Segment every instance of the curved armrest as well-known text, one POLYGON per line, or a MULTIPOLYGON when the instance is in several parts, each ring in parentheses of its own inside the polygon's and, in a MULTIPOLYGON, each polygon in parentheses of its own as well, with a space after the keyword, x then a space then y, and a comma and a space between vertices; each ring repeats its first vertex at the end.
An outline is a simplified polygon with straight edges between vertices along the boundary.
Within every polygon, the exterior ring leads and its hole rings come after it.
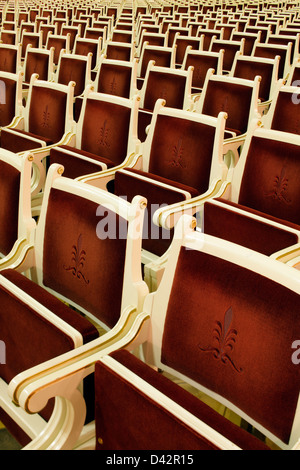
POLYGON ((24 372, 15 377, 8 386, 9 396, 13 397, 13 401, 28 413, 38 413, 46 404, 50 398, 56 397, 56 405, 46 428, 25 449, 73 449, 83 429, 86 412, 85 402, 82 394, 79 390, 80 384, 85 377, 94 372, 96 362, 102 357, 117 349, 124 348, 132 350, 136 347, 145 342, 148 336, 148 323, 150 315, 142 312, 138 314, 135 308, 129 307, 123 312, 120 320, 116 326, 102 337, 76 349, 24 372))
POLYGON ((78 177, 77 180, 83 182, 84 182, 102 189, 106 189, 106 186, 108 182, 114 179, 115 173, 117 171, 126 168, 130 168, 141 169, 142 155, 134 152, 127 156, 123 162, 119 165, 110 169, 99 172, 78 177))
POLYGON ((9 254, 0 260, 0 271, 5 269, 10 268, 14 269, 20 272, 24 272, 28 269, 34 267, 34 245, 28 242, 27 238, 21 238, 16 241, 12 249, 9 254))
POLYGON ((283 263, 287 263, 292 266, 299 265, 300 257, 300 243, 296 244, 284 249, 272 254, 271 257, 283 263))
MULTIPOLYGON (((52 148, 63 145, 68 145, 73 146, 71 145, 75 144, 76 134, 72 132, 69 132, 64 134, 60 141, 59 141, 54 144, 38 148, 31 150, 30 151, 34 158, 34 163, 36 163, 38 159, 37 160, 37 156, 41 159, 47 156, 52 148)), ((17 154, 21 155, 25 152, 20 152, 17 154)))
MULTIPOLYGON (((123 312, 117 324, 109 331, 102 336, 84 345, 23 372, 14 377, 9 385, 9 393, 14 403, 22 407, 31 414, 40 411, 51 397, 56 395, 46 392, 47 387, 60 386, 57 382, 58 380, 63 381, 66 376, 66 372, 74 374, 80 373, 79 382, 82 380, 82 366, 87 367, 92 366, 99 356, 102 351, 110 351, 123 347, 131 347, 145 320, 149 318, 148 314, 140 313, 133 307, 129 306, 123 312), (40 393, 43 397, 43 404, 38 397, 40 393)), ((69 394, 70 390, 65 390, 62 395, 69 394)), ((143 336, 141 343, 146 340, 143 336)), ((86 376, 91 372, 87 371, 86 376)))
POLYGON ((182 202, 177 203, 167 206, 160 208, 154 213, 153 217, 153 221, 155 224, 167 229, 173 228, 180 217, 184 214, 188 214, 193 216, 196 213, 201 211, 204 203, 211 198, 220 197, 227 198, 226 192, 230 189, 231 183, 228 181, 219 180, 215 180, 207 191, 201 195, 182 202))

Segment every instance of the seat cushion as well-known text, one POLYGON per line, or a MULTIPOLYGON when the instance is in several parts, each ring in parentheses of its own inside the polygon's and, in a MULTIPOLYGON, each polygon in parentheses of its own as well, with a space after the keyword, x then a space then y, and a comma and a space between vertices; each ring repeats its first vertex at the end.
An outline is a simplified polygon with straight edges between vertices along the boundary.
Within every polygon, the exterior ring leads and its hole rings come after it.
MULTIPOLYGON (((134 385, 119 376, 99 361, 95 369, 96 404, 95 405, 97 450, 128 450, 132 449, 139 450, 180 450, 219 450, 216 446, 184 424, 175 418, 167 411, 134 385)), ((111 356, 131 371, 201 420, 222 434, 244 450, 265 450, 269 449, 264 443, 229 421, 214 410, 184 389, 143 363, 124 349, 111 354, 111 356)))
POLYGON ((204 203, 204 232, 210 235, 230 241, 254 250, 269 256, 274 253, 290 246, 298 242, 298 238, 296 234, 291 232, 288 228, 293 228, 300 231, 300 227, 296 225, 268 215, 259 211, 254 210, 242 205, 233 203, 220 198, 215 200, 222 202, 226 206, 219 206, 210 202, 204 203), (287 230, 277 227, 267 221, 280 223, 286 226, 287 230), (250 214, 265 218, 266 222, 255 219, 250 216, 250 214), (235 209, 240 209, 249 213, 249 216, 238 213, 235 209))
POLYGON ((58 147, 51 149, 50 154, 50 158, 49 160, 50 164, 56 163, 60 164, 64 166, 64 176, 71 178, 76 178, 83 175, 101 171, 101 166, 99 166, 99 163, 103 163, 109 168, 115 166, 113 162, 108 159, 80 149, 74 148, 70 146, 63 145, 58 147), (81 156, 89 158, 95 161, 95 163, 88 161, 84 159, 80 158, 81 156), (75 152, 78 156, 78 159, 71 154, 75 152))
POLYGON ((199 195, 198 191, 194 188, 182 184, 153 174, 138 170, 130 169, 123 171, 117 171, 115 175, 115 184, 114 191, 119 197, 123 197, 130 201, 137 195, 141 195, 147 198, 148 203, 145 218, 143 237, 143 248, 159 256, 163 254, 168 247, 172 238, 173 231, 166 230, 153 224, 152 220, 154 212, 163 205, 168 205, 186 200, 190 197, 195 197, 199 195), (190 194, 187 198, 186 192, 190 194), (171 187, 166 187, 167 184, 171 187))
MULTIPOLYGON (((6 364, 0 364, 0 376, 7 384, 17 374, 47 360, 74 349, 73 341, 55 325, 37 313, 33 307, 14 296, 12 292, 1 286, 0 291, 1 307, 0 311, 1 331, 1 338, 6 344, 6 364)), ((82 334, 84 344, 97 338, 99 334, 96 328, 85 318, 44 289, 13 269, 2 270, 0 274, 17 287, 54 313, 82 334)), ((1 410, 0 419, 23 446, 31 440, 24 433, 17 424, 12 421, 4 410, 1 410)), ((94 386, 90 376, 84 383, 84 394, 87 400, 87 421, 92 420, 94 415, 94 386)), ((46 407, 40 413, 46 421, 50 418, 53 408, 54 401, 50 400, 46 407)))
POLYGON ((34 141, 33 139, 38 139, 42 141, 47 145, 52 145, 54 142, 51 140, 32 133, 17 129, 13 129, 14 132, 9 132, 9 130, 3 129, 1 131, 1 147, 16 153, 42 147, 42 143, 34 141))

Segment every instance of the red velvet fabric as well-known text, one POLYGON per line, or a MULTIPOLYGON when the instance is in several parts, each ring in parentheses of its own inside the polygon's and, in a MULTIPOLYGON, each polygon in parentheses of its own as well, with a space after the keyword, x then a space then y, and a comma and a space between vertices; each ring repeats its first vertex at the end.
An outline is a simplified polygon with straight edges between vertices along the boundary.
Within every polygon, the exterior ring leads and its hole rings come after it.
POLYGON ((253 80, 257 75, 261 76, 261 81, 259 87, 259 97, 263 102, 269 99, 271 85, 272 79, 273 68, 273 64, 264 63, 256 62, 251 62, 240 60, 238 59, 234 74, 235 77, 251 80, 253 80))
POLYGON ((43 274, 43 281, 45 286, 70 299, 91 313, 110 327, 114 326, 120 315, 126 242, 126 221, 109 210, 99 208, 96 203, 52 188, 48 206, 44 243, 43 274), (118 238, 119 228, 123 231, 123 236, 118 238), (63 224, 62 218, 57 215, 63 213, 63 224), (107 229, 107 233, 101 233, 107 229))
POLYGON ((204 192, 208 189, 215 133, 215 127, 179 118, 167 116, 159 115, 157 119, 156 128, 152 143, 150 157, 149 168, 149 172, 168 179, 173 180, 196 189, 200 194, 204 192))
POLYGON ((279 79, 284 77, 284 70, 286 55, 286 50, 284 49, 277 49, 275 44, 273 48, 267 48, 259 45, 255 47, 255 54, 253 54, 257 57, 273 58, 277 55, 281 56, 280 57, 278 75, 279 79))
POLYGON ((170 67, 171 63, 171 55, 170 51, 166 50, 145 49, 144 51, 142 64, 141 68, 140 77, 144 78, 146 73, 147 67, 150 60, 154 60, 156 66, 166 67, 170 67))
MULTIPOLYGON (((173 416, 136 387, 98 361, 95 368, 96 408, 96 450, 188 450, 217 450, 216 446, 173 416)), ((232 440, 244 450, 267 450, 266 446, 245 431, 232 424, 216 412, 183 389, 143 363, 126 351, 118 351, 111 356, 148 383, 170 398, 210 426, 232 440)))
POLYGON ((1 40, 4 44, 15 45, 16 37, 16 33, 15 31, 3 30, 1 33, 1 40))
POLYGON ((33 86, 29 114, 29 132, 51 139, 54 142, 58 142, 63 136, 65 129, 65 122, 67 98, 67 94, 61 91, 45 87, 33 86))
POLYGON ((17 50, 15 49, 9 49, 1 48, 0 53, 0 71, 15 73, 17 72, 17 50))
POLYGON ((58 83, 67 85, 71 81, 75 82, 74 96, 80 96, 84 91, 85 87, 86 69, 87 65, 86 61, 81 60, 77 60, 69 57, 63 57, 60 63, 60 66, 58 72, 58 83))
POLYGON ((47 42, 47 49, 49 49, 52 47, 54 47, 54 54, 53 58, 54 64, 58 64, 60 52, 62 49, 66 49, 66 37, 62 36, 58 37, 52 36, 50 35, 47 42))
POLYGON ((3 161, 0 161, 0 219, 1 223, 0 240, 0 252, 5 255, 9 253, 18 237, 18 219, 20 187, 20 172, 16 169, 3 161))
POLYGON ((166 100, 166 106, 181 109, 183 108, 186 82, 186 77, 169 73, 163 73, 155 71, 151 71, 148 78, 144 101, 144 108, 153 111, 156 101, 160 98, 166 100))
POLYGON ((145 214, 145 220, 143 230, 143 248, 160 256, 164 253, 169 246, 173 236, 173 231, 166 230, 153 224, 152 219, 154 212, 163 205, 167 205, 185 200, 185 196, 175 190, 164 188, 155 184, 158 182, 169 184, 175 188, 190 192, 193 197, 198 195, 198 192, 193 188, 165 178, 158 176, 154 174, 130 169, 130 174, 121 171, 117 171, 115 175, 114 193, 120 197, 124 197, 128 200, 131 201, 135 195, 141 195, 147 198, 147 210, 145 214), (150 178, 149 182, 138 178, 139 175, 150 178))
POLYGON ((47 54, 43 54, 38 52, 29 52, 27 56, 26 68, 25 73, 25 82, 29 84, 32 74, 37 73, 40 80, 48 80, 48 73, 49 57, 47 54))
POLYGON ((291 143, 282 143, 275 140, 254 137, 251 142, 241 183, 239 198, 238 203, 280 219, 289 221, 300 226, 300 188, 298 183, 300 175, 299 156, 299 150, 298 146, 291 143))
MULTIPOLYGON (((300 118, 299 105, 293 101, 293 97, 291 93, 287 93, 279 92, 277 99, 273 117, 271 124, 271 128, 280 131, 292 133, 299 135, 300 133, 300 118)), ((298 96, 295 97, 298 99, 298 96)))
MULTIPOLYGON (((229 207, 221 207, 208 202, 204 203, 204 233, 236 243, 264 254, 268 256, 280 250, 288 247, 298 242, 298 236, 286 230, 276 228, 272 225, 252 219, 246 215, 241 215, 231 210, 231 206, 248 211, 248 208, 237 204, 229 203, 225 200, 220 200, 229 207)), ((250 213, 255 213, 260 216, 269 218, 266 214, 251 210, 250 213)), ((297 229, 300 230, 300 225, 297 229)))
MULTIPOLYGON (((131 47, 129 44, 128 47, 123 47, 119 45, 115 44, 108 44, 107 46, 106 55, 107 59, 118 60, 130 61, 131 59, 131 47)), ((126 44, 125 42, 124 45, 126 44)))
POLYGON ((64 166, 64 176, 74 179, 82 175, 89 174, 97 171, 101 171, 101 168, 95 162, 101 162, 106 164, 108 168, 114 167, 114 163, 107 159, 101 158, 97 155, 78 149, 68 146, 60 146, 55 148, 51 149, 50 153, 49 164, 57 163, 64 166), (61 148, 77 154, 79 158, 77 158, 70 154, 61 151, 61 148), (94 159, 95 163, 84 160, 79 157, 84 156, 94 159))
POLYGON ((182 64, 185 54, 187 46, 192 46, 193 49, 198 50, 199 50, 200 40, 200 38, 189 38, 188 40, 183 38, 177 38, 176 41, 176 64, 182 64))
POLYGON ((189 66, 193 66, 194 68, 192 80, 192 85, 194 88, 198 88, 202 89, 203 87, 207 72, 209 68, 213 68, 216 72, 217 70, 218 58, 211 56, 204 56, 192 54, 187 56, 185 69, 188 69, 189 66))
POLYGON ((236 54, 240 49, 240 43, 238 44, 233 44, 229 42, 230 43, 224 43, 220 44, 216 43, 213 43, 211 48, 212 52, 218 52, 222 49, 224 49, 223 66, 223 70, 230 71, 236 54))
POLYGON ((22 53, 21 51, 22 58, 24 58, 26 53, 27 47, 30 43, 34 49, 39 47, 39 37, 34 33, 32 34, 24 34, 22 37, 22 53))
POLYGON ((113 103, 90 99, 88 99, 86 106, 82 130, 82 134, 81 149, 99 156, 113 161, 116 165, 122 163, 127 155, 127 150, 129 133, 129 129, 131 113, 131 109, 124 106, 119 106, 113 103))
POLYGON ((52 140, 48 139, 43 136, 28 132, 19 130, 14 128, 14 133, 10 132, 9 129, 1 129, 1 147, 8 150, 16 153, 41 147, 43 145, 40 143, 32 140, 32 138, 36 138, 42 140, 46 145, 50 145, 54 143, 52 140))
POLYGON ((205 114, 217 117, 220 111, 227 112, 228 118, 226 122, 226 128, 235 129, 242 133, 247 132, 249 113, 252 95, 252 89, 239 84, 235 84, 227 83, 226 80, 220 82, 211 80, 208 84, 205 99, 203 104, 202 113, 205 114))
POLYGON ((93 54, 92 59, 92 69, 94 69, 96 65, 97 57, 97 55, 98 43, 93 41, 88 42, 86 41, 80 41, 80 39, 77 39, 74 53, 78 55, 86 55, 90 52, 93 54))
POLYGON ((99 77, 97 91, 101 93, 106 93, 126 98, 130 98, 130 92, 132 71, 131 67, 120 66, 116 64, 109 64, 105 63, 101 65, 101 69, 99 77))
POLYGON ((273 281, 239 266, 207 254, 182 248, 180 253, 167 311, 162 342, 162 362, 224 397, 284 441, 288 442, 299 393, 299 369, 291 360, 291 343, 300 336, 299 307, 299 296, 283 286, 273 281))
MULTIPOLYGON (((0 291, 1 303, 1 339, 6 343, 6 364, 0 364, 1 376, 7 383, 18 373, 44 361, 70 350, 74 347, 72 340, 54 325, 35 312, 34 308, 17 299, 13 294, 2 287, 0 291)), ((85 343, 99 336, 95 327, 89 322, 46 291, 12 269, 2 271, 1 275, 3 276, 51 310, 59 317, 66 321, 83 334, 85 343)))

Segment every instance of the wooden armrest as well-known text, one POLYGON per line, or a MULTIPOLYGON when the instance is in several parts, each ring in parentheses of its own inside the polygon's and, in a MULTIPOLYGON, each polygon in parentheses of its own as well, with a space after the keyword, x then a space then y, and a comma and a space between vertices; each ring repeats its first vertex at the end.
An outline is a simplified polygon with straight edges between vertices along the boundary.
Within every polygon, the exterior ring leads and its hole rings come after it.
POLYGON ((16 270, 20 272, 24 272, 30 268, 34 267, 34 245, 28 242, 27 238, 23 238, 17 240, 9 254, 0 260, 0 271, 4 269, 11 268, 16 270))
POLYGON ((132 168, 141 169, 142 154, 137 153, 133 153, 128 155, 124 161, 119 165, 113 168, 99 172, 78 177, 76 180, 87 183, 102 189, 106 189, 106 186, 108 182, 114 179, 116 171, 120 170, 124 168, 132 168))
POLYGON ((283 263, 286 263, 293 266, 299 263, 300 251, 300 243, 296 244, 284 249, 272 254, 271 257, 283 263))
POLYGON ((177 203, 164 207, 159 208, 153 215, 153 222, 158 225, 166 229, 172 229, 176 224, 179 218, 184 214, 188 214, 192 216, 196 213, 198 213, 202 210, 204 202, 211 198, 220 197, 228 198, 227 192, 230 190, 231 184, 229 181, 215 180, 207 191, 201 195, 182 202, 177 203))
POLYGON ((89 343, 49 361, 17 375, 10 383, 8 387, 8 392, 14 403, 21 407, 29 413, 36 413, 42 409, 51 397, 56 397, 60 402, 59 419, 50 420, 47 426, 47 431, 30 443, 27 449, 40 449, 47 448, 48 442, 52 443, 54 439, 57 448, 63 449, 67 445, 69 449, 74 446, 82 430, 85 417, 84 399, 78 388, 83 378, 94 372, 95 362, 102 357, 117 349, 124 348, 132 350, 147 340, 149 314, 137 312, 135 308, 128 307, 123 313, 119 321, 115 327, 101 337, 89 343), (75 412, 69 415, 67 411, 71 405, 75 412), (55 438, 59 435, 60 442, 55 438), (61 432, 63 428, 65 432, 61 432))
MULTIPOLYGON (((34 157, 34 161, 36 160, 35 156, 41 156, 41 158, 43 158, 48 155, 51 149, 56 147, 60 145, 70 145, 72 146, 75 142, 76 134, 72 132, 65 133, 61 140, 54 144, 35 149, 34 149, 30 151, 34 157)), ((25 152, 19 152, 19 155, 21 155, 25 152)))

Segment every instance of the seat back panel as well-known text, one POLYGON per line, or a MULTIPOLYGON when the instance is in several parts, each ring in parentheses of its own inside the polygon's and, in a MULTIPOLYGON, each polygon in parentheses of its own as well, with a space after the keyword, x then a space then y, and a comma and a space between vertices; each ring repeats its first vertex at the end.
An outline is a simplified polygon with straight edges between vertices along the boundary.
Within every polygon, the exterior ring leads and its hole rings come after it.
POLYGON ((285 442, 288 442, 298 399, 300 376, 291 360, 291 344, 300 336, 299 309, 299 295, 283 286, 252 271, 211 255, 182 247, 180 252, 167 310, 163 334, 161 359, 162 363, 189 377, 208 389, 220 395, 236 405, 242 411, 267 428, 285 442))

